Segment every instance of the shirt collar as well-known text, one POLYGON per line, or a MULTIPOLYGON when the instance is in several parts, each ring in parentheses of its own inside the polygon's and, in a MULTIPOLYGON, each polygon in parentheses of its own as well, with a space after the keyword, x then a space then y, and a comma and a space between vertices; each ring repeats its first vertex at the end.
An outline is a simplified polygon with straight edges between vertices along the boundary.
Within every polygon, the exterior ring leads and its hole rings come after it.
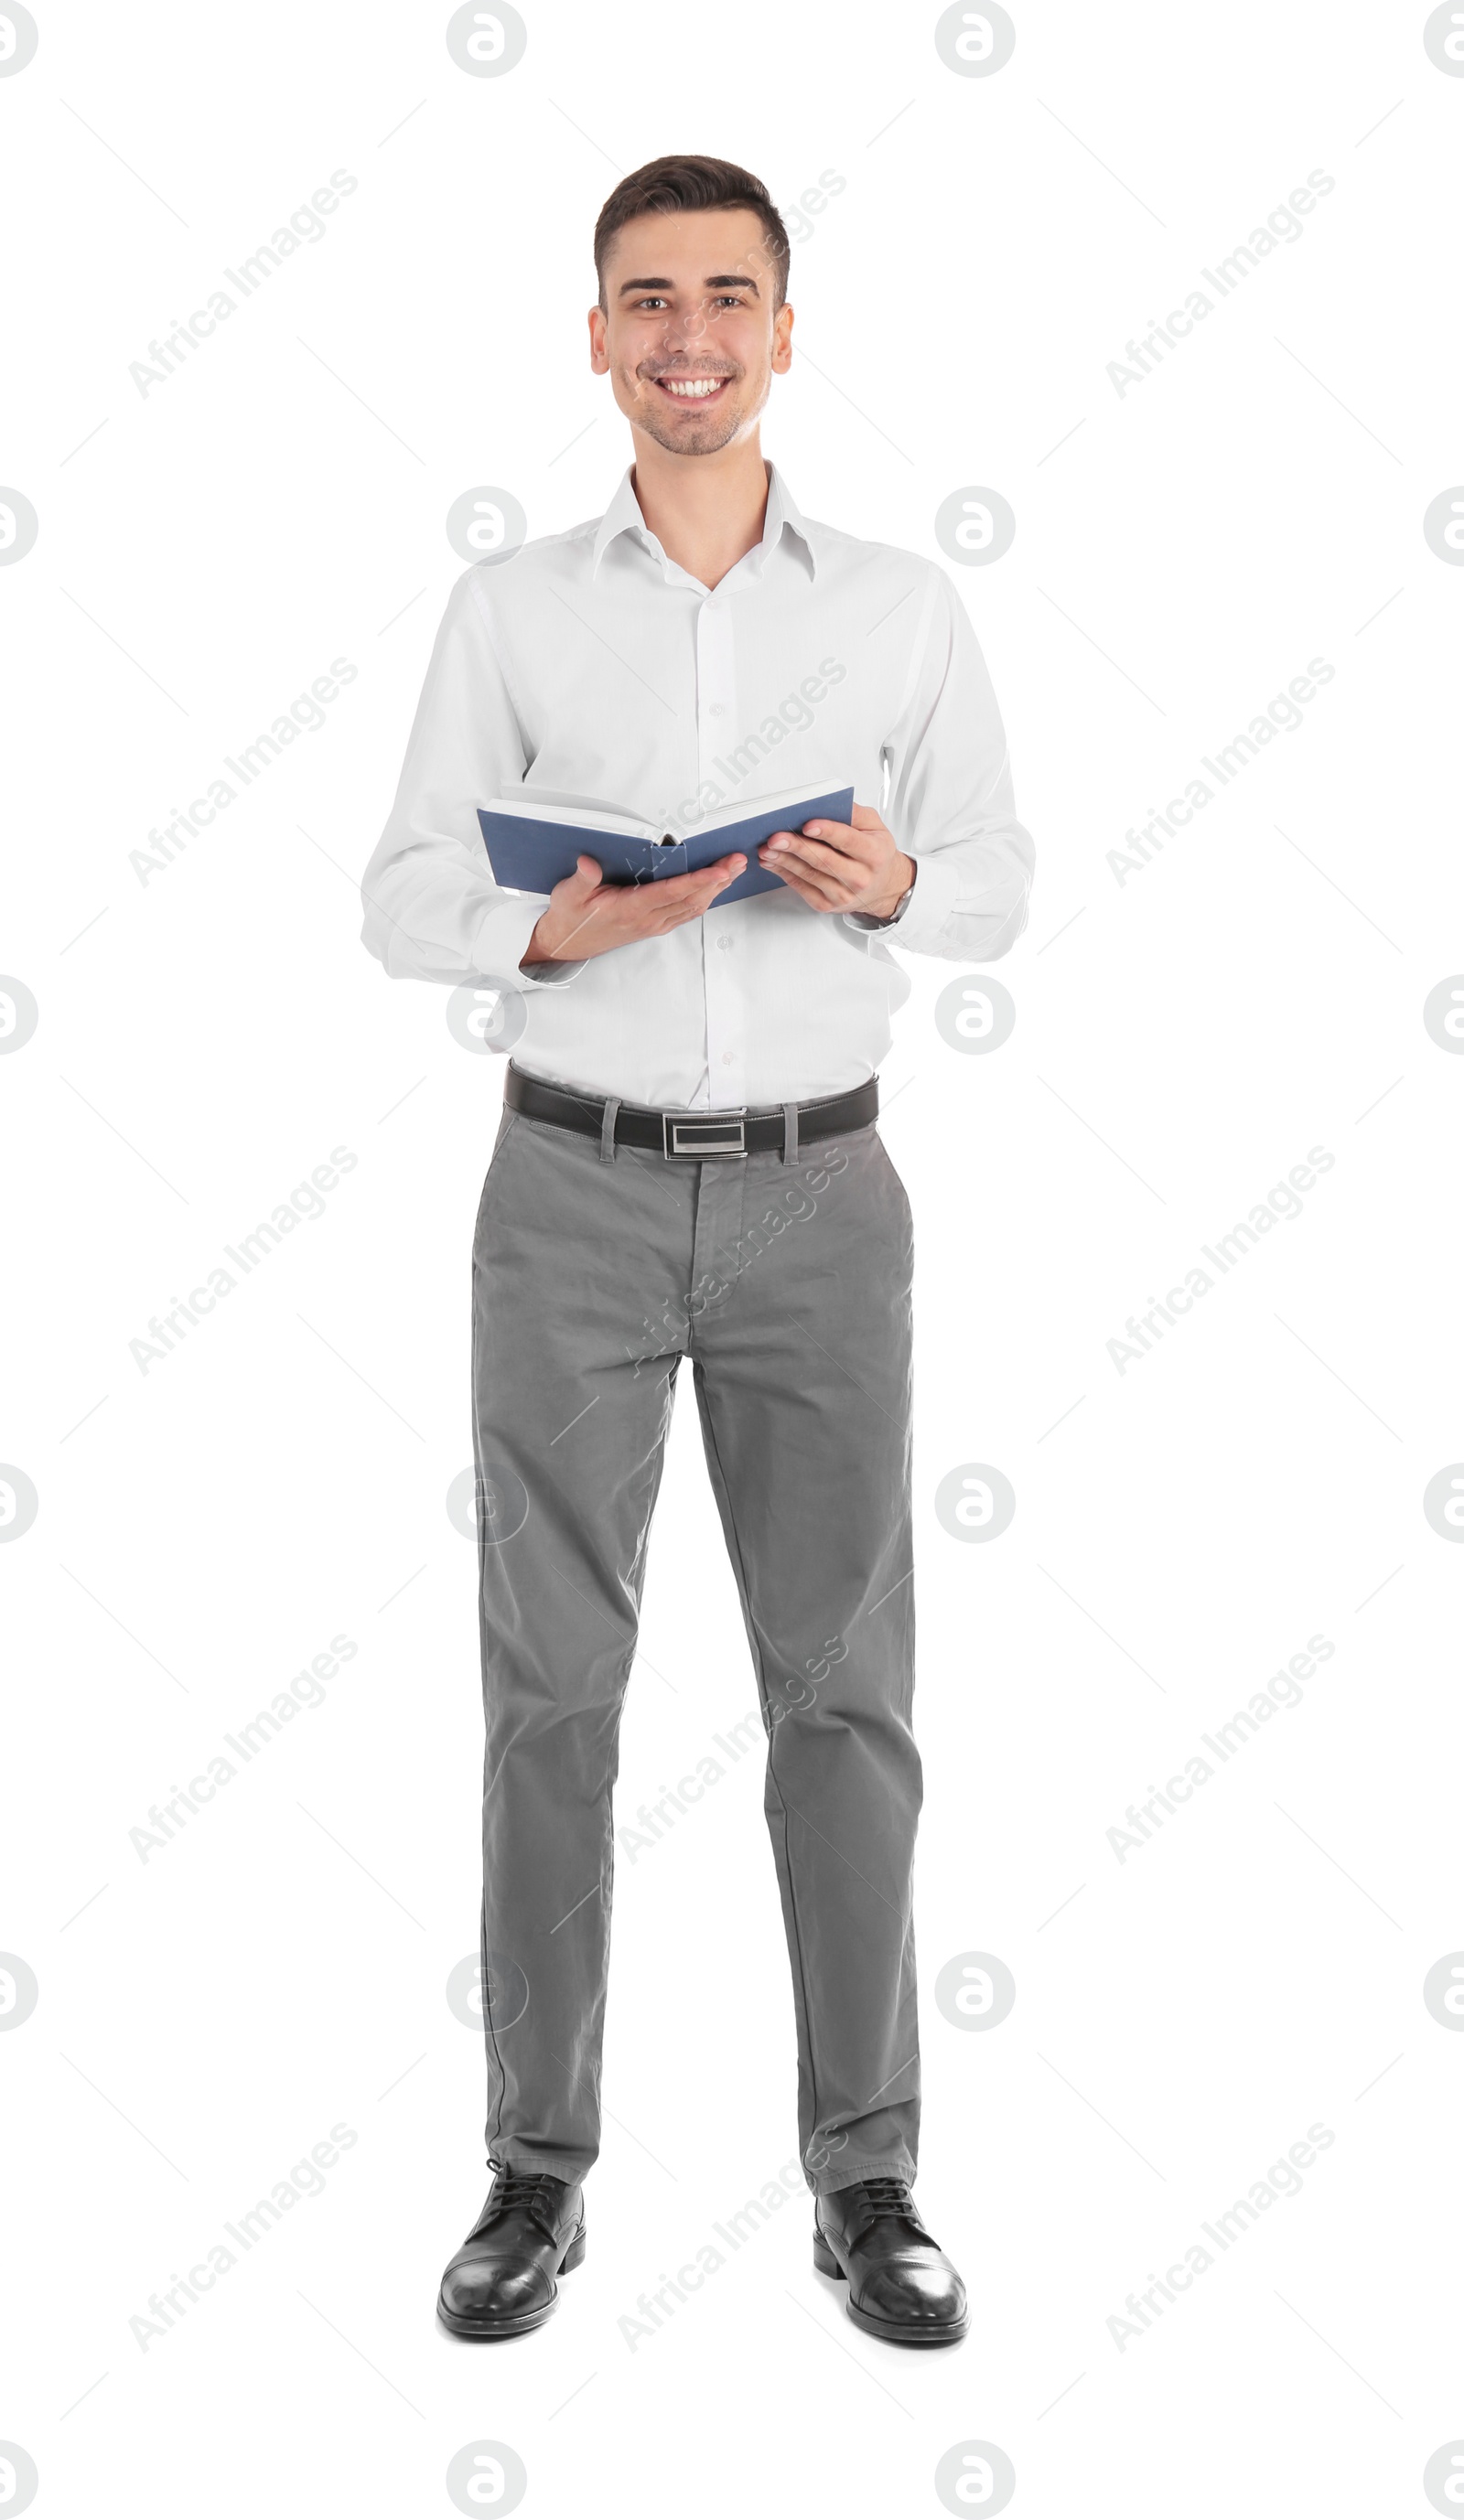
MULTIPOLYGON (((768 495, 761 542, 755 547, 759 570, 769 552, 778 547, 786 530, 800 541, 811 575, 816 577, 817 558, 813 537, 777 467, 768 461, 768 495)), ((596 576, 606 550, 620 535, 627 532, 642 536, 649 547, 655 542, 644 520, 632 483, 632 467, 627 467, 596 530, 592 548, 591 576, 596 576)))

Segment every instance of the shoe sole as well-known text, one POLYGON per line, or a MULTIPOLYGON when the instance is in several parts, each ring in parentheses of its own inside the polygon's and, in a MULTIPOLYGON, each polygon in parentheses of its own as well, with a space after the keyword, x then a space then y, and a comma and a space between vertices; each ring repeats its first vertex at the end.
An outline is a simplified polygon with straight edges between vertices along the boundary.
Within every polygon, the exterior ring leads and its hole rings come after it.
MULTIPOLYGON (((917 2348, 936 2347, 961 2341, 969 2331, 969 2313, 958 2321, 920 2326, 883 2319, 860 2308, 849 2294, 846 2306, 850 2320, 865 2331, 895 2345, 917 2348)), ((814 2272, 846 2284, 848 2274, 820 2231, 815 2233, 813 2245, 814 2272)))
MULTIPOLYGON (((557 2288, 546 2304, 534 2310, 512 2317, 476 2318, 449 2312, 438 2298, 437 2318, 448 2330, 458 2336, 479 2341, 491 2341, 527 2333, 547 2322, 559 2303, 557 2288)), ((562 2275, 579 2266, 585 2257, 585 2234, 582 2228, 570 2245, 556 2272, 562 2275)))

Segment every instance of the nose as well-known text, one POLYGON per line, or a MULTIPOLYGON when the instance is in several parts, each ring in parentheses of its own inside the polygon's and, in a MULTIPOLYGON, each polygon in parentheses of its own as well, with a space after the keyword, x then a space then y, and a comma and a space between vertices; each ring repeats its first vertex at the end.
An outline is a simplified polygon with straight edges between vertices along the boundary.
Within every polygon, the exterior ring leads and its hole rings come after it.
POLYGON ((667 316, 664 321, 661 345, 664 356, 692 355, 702 344, 708 332, 707 320, 701 309, 688 309, 679 314, 667 316))

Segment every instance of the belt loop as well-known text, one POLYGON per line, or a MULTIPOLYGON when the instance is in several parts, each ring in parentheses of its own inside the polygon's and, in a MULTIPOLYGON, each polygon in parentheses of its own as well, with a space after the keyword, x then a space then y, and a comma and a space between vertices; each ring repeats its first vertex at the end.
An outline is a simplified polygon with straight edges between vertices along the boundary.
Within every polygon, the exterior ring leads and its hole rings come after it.
POLYGON ((621 1098, 611 1096, 605 1100, 602 1121, 600 1148, 601 1161, 614 1161, 616 1154, 616 1128, 621 1098))
POLYGON ((797 1164, 800 1158, 799 1136, 799 1105, 796 1101, 782 1104, 784 1123, 784 1139, 781 1160, 786 1164, 797 1164))

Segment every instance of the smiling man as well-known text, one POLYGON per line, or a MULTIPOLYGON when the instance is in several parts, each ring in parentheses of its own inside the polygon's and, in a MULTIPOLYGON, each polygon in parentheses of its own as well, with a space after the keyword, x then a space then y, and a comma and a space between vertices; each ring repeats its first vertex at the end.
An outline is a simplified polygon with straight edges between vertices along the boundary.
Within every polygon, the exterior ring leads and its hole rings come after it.
MULTIPOLYGON (((597 2158, 618 1729, 677 1374, 687 1361, 768 1733, 764 1799, 792 1964, 801 2173, 815 2201, 814 2267, 846 2282, 850 2317, 894 2344, 942 2345, 967 2332, 965 2288, 913 2204, 921 2102, 911 1881, 922 1775, 912 1732, 911 1210, 878 1133, 878 1071, 910 983, 885 944, 965 965, 1003 955, 1025 926, 1033 849, 1016 816, 1000 718, 968 618, 938 566, 805 518, 759 446, 759 416, 794 356, 787 234, 762 183, 725 160, 673 156, 625 177, 599 215, 589 359, 630 426, 633 460, 604 516, 468 570, 453 590, 432 657, 392 812, 364 878, 365 941, 393 976, 497 986, 514 1049, 473 1247, 473 1369, 484 1722, 482 1943, 491 2195, 442 2278, 438 2316, 457 2335, 504 2338, 542 2324, 584 2248, 583 2181, 597 2158), (480 839, 477 809, 517 787, 605 799, 685 831, 717 810, 853 788, 851 823, 815 821, 757 845, 778 885, 725 902, 745 856, 641 886, 605 883, 594 856, 538 896, 496 887, 480 839)), ((719 2065, 735 2139, 739 2095, 767 2070, 733 2034, 719 2065)))

